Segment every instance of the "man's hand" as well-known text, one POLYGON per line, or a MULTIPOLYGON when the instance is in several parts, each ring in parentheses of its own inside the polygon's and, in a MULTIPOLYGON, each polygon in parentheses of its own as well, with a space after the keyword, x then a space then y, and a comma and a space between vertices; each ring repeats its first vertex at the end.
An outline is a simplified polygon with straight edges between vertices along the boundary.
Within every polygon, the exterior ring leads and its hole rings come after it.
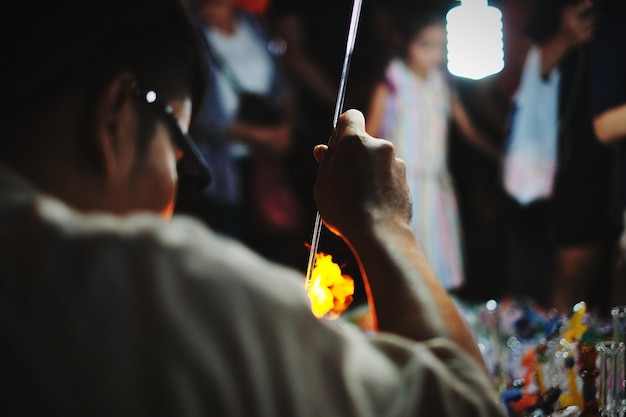
POLYGON ((372 137, 366 133, 364 117, 360 111, 348 110, 339 119, 336 134, 331 141, 330 147, 319 145, 314 149, 314 155, 320 164, 314 190, 314 194, 319 211, 327 227, 335 233, 349 241, 380 221, 399 221, 407 225, 411 215, 411 206, 404 162, 395 158, 393 146, 389 141, 372 137))

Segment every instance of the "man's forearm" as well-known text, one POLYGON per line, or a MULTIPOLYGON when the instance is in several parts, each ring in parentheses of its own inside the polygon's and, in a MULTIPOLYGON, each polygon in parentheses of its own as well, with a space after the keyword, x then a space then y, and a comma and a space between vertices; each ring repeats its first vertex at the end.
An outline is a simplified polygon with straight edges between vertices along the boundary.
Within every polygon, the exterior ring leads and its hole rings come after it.
POLYGON ((428 264, 413 233, 408 226, 399 221, 390 220, 382 223, 360 237, 352 239, 355 243, 351 246, 362 266, 362 273, 367 285, 375 322, 378 330, 394 333, 418 341, 423 341, 437 337, 444 337, 452 339, 483 364, 483 359, 472 335, 454 303, 428 264))
POLYGON ((626 137, 626 104, 620 106, 606 111, 594 118, 594 130, 600 142, 607 144, 614 143, 626 137))

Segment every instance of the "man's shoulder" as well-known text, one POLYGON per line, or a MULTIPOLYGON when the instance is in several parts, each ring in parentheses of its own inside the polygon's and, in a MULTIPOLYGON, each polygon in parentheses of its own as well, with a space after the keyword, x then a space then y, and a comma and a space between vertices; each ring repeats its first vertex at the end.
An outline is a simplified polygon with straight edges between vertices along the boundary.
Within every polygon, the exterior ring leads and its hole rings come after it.
POLYGON ((137 271, 156 277, 166 275, 166 270, 182 279, 209 278, 219 276, 244 277, 252 271, 262 272, 266 270, 271 271, 276 267, 233 239, 218 234, 193 217, 178 215, 169 220, 149 213, 140 213, 123 217, 105 214, 83 214, 75 211, 55 199, 43 197, 37 199, 33 205, 23 207, 13 215, 12 226, 5 231, 3 240, 12 241, 18 244, 14 249, 15 253, 28 251, 31 258, 35 257, 55 263, 54 259, 71 259, 79 262, 55 266, 74 269, 79 265, 85 274, 109 271, 111 276, 136 275, 137 271))
MULTIPOLYGON (((34 298, 61 291, 64 297, 93 298, 99 303, 105 298, 114 304, 135 305, 151 294, 159 300, 177 300, 174 304, 189 305, 191 296, 199 305, 216 304, 215 300, 265 300, 264 305, 304 303, 303 277, 291 269, 268 261, 236 240, 220 235, 192 217, 180 216, 167 220, 151 214, 138 214, 126 217, 78 213, 57 200, 39 196, 32 202, 5 207, 0 211, 0 258, 1 284, 18 291, 26 285, 34 292, 34 298), (97 289, 94 293, 83 294, 85 288, 97 289)), ((42 305, 50 302, 49 296, 41 300, 42 305)))

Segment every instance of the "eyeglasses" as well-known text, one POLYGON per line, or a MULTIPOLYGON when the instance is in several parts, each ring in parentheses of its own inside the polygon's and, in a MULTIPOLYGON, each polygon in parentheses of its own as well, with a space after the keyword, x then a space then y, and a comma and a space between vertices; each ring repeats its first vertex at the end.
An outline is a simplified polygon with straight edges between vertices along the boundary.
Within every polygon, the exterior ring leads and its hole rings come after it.
POLYGON ((171 106, 162 103, 158 100, 157 93, 153 90, 144 90, 135 85, 134 90, 135 96, 143 103, 147 105, 163 118, 172 136, 173 140, 177 147, 182 150, 183 156, 179 161, 177 167, 179 181, 179 185, 191 192, 199 192, 211 182, 212 176, 205 160, 197 146, 191 137, 182 130, 174 114, 171 106))

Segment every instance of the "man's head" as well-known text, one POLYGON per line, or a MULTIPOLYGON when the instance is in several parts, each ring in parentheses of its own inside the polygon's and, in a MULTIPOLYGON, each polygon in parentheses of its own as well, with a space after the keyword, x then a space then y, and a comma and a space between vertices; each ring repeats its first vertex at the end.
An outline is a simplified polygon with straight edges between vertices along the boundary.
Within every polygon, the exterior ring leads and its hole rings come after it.
POLYGON ((193 109, 198 109, 206 84, 204 45, 181 0, 66 0, 54 1, 33 0, 29 2, 15 2, 11 16, 13 31, 0 38, 3 54, 0 82, 0 137, 4 151, 0 153, 0 160, 14 167, 44 191, 58 196, 77 208, 88 211, 108 211, 123 213, 139 210, 166 211, 172 208, 175 194, 177 158, 184 152, 187 159, 191 151, 180 143, 189 124, 193 109))

